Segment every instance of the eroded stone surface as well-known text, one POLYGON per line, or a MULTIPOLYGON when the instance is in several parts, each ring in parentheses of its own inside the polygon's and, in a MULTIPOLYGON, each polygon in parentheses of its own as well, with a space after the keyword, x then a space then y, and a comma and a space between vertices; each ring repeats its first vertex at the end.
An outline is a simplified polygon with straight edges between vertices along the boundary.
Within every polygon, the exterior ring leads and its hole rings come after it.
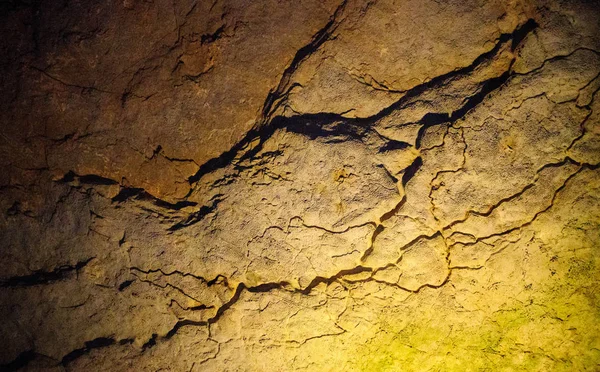
POLYGON ((600 21, 597 2, 477 1, 214 1, 125 1, 7 2, 1 5, 2 49, 0 156, 0 315, 0 334, 7 344, 0 352, 0 367, 9 370, 340 371, 449 370, 596 370, 600 367, 599 288, 600 210, 600 107, 600 21))

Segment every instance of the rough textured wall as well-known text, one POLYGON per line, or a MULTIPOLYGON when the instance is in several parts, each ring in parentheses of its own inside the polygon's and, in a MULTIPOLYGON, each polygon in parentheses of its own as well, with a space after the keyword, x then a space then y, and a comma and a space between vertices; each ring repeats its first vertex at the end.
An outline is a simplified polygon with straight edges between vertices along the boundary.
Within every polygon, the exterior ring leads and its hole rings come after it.
POLYGON ((293 371, 558 370, 600 370, 600 4, 596 1, 522 0, 343 0, 153 0, 8 0, 0 3, 0 309, 0 369, 64 371, 293 371))

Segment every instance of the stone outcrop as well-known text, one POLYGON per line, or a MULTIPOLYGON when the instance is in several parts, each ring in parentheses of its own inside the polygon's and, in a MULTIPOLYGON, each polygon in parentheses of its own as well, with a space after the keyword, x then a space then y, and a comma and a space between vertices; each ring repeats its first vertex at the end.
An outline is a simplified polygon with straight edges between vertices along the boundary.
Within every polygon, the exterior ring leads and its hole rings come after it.
POLYGON ((598 1, 480 0, 459 1, 385 0, 303 1, 195 0, 28 1, 11 0, 0 3, 0 94, 0 303, 1 369, 33 371, 155 370, 196 371, 597 370, 600 365, 600 7, 598 1))

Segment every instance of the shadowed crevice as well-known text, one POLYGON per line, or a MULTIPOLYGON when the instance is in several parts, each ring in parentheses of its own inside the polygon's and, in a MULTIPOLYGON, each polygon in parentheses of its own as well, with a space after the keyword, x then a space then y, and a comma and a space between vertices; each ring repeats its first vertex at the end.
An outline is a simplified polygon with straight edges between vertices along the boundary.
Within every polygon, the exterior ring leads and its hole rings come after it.
MULTIPOLYGON (((493 48, 489 51, 480 55, 469 65, 436 77, 407 91, 401 99, 374 115, 366 118, 346 118, 341 115, 332 113, 305 114, 288 117, 279 116, 270 118, 269 123, 263 123, 247 132, 244 137, 227 151, 201 165, 197 173, 188 179, 190 184, 194 184, 207 174, 229 165, 237 158, 245 159, 251 157, 259 151, 262 145, 277 129, 286 129, 292 132, 304 134, 313 139, 319 137, 344 136, 348 139, 360 139, 368 132, 377 121, 404 107, 416 97, 430 90, 438 88, 459 77, 468 76, 483 64, 495 58, 505 44, 510 42, 513 50, 519 45, 525 37, 537 27, 537 23, 530 19, 511 33, 501 34, 493 48), (257 145, 249 146, 257 141, 257 145), (243 156, 239 155, 244 152, 243 156)), ((487 80, 482 83, 478 93, 468 98, 463 106, 450 114, 444 113, 427 113, 419 122, 424 124, 420 130, 417 139, 417 148, 419 147, 421 139, 426 128, 446 122, 453 122, 463 117, 471 110, 482 102, 486 96, 503 85, 511 75, 510 69, 499 77, 487 80)), ((271 113, 269 101, 275 98, 268 98, 264 108, 271 113)))
POLYGON ((73 265, 63 265, 56 268, 51 271, 43 271, 41 270, 35 271, 31 274, 27 275, 10 277, 5 279, 0 279, 0 287, 26 287, 47 284, 66 279, 74 272, 76 272, 86 266, 95 257, 91 257, 83 261, 78 262, 73 265))

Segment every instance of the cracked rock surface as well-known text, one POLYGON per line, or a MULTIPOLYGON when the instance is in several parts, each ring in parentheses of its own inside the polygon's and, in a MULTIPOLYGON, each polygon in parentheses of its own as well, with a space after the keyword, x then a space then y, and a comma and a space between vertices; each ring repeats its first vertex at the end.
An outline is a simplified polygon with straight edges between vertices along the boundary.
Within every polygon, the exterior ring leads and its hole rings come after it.
POLYGON ((159 0, 61 1, 10 0, 0 3, 0 121, 0 338, 0 370, 47 371, 448 371, 513 370, 594 371, 600 368, 600 5, 598 1, 521 0, 468 1, 316 0, 159 0))

